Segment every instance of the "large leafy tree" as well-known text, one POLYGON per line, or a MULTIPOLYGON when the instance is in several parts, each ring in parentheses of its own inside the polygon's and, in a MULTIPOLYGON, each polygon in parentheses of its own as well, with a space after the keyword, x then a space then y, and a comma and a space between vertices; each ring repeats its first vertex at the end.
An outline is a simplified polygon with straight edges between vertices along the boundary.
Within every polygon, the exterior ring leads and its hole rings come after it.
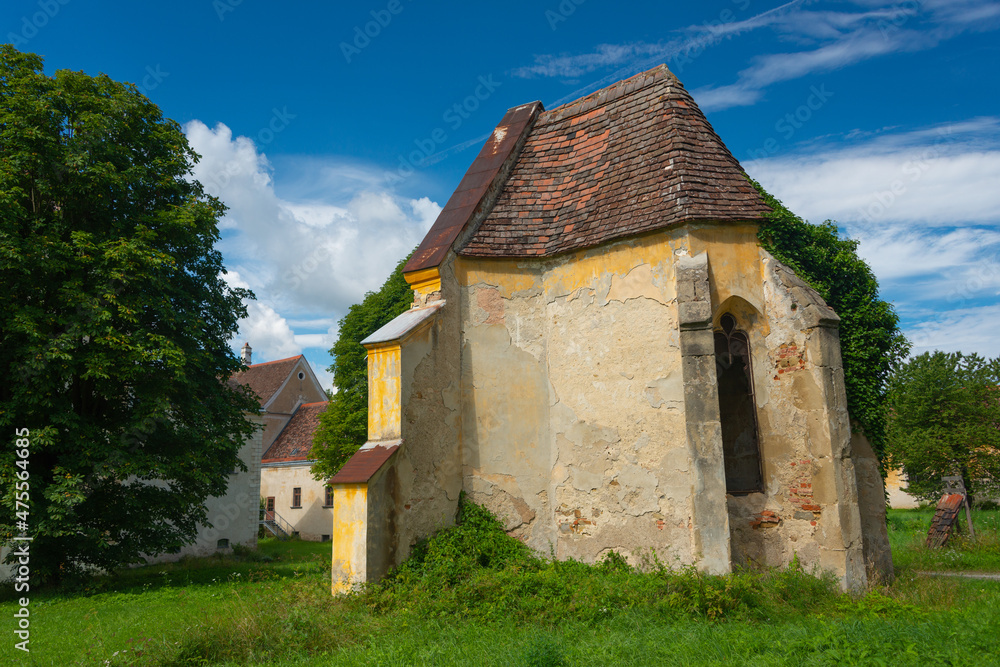
POLYGON ((31 575, 54 580, 85 565, 107 569, 142 561, 141 554, 172 551, 195 538, 198 523, 206 521, 205 498, 225 492, 229 472, 240 465, 237 453, 253 427, 242 414, 259 406, 243 390, 223 382, 242 366, 227 345, 252 293, 225 285, 221 255, 215 248, 223 205, 188 177, 196 158, 180 128, 131 85, 67 70, 45 76, 40 57, 0 45, 0 375, 0 432, 5 445, 0 453, 0 535, 7 540, 25 530, 32 538, 31 575), (27 468, 30 514, 15 515, 15 478, 27 468), (20 463, 15 435, 17 429, 28 430, 27 463, 20 463))
POLYGON ((367 352, 360 342, 409 308, 413 301, 413 293, 403 277, 403 269, 408 257, 401 260, 378 292, 369 292, 360 304, 352 305, 347 314, 340 320, 338 340, 330 351, 335 361, 328 371, 333 374, 337 393, 333 396, 327 409, 321 416, 319 426, 314 437, 313 454, 317 459, 311 471, 317 479, 327 479, 337 472, 367 439, 368 397, 367 352))
POLYGON ((902 467, 908 479, 908 493, 929 500, 936 500, 942 492, 942 475, 961 475, 970 494, 995 497, 1000 487, 1000 359, 989 360, 978 356, 936 351, 919 355, 901 366, 890 381, 888 421, 889 452, 892 463, 902 467))
POLYGON ((853 426, 862 430, 881 459, 885 455, 886 443, 885 401, 890 372, 906 356, 908 344, 899 327, 898 317, 890 304, 879 298, 878 283, 871 269, 857 254, 858 241, 841 237, 834 223, 811 224, 794 214, 778 200, 754 183, 767 204, 773 208, 759 229, 759 240, 768 251, 816 289, 841 318, 840 339, 848 407, 853 426))

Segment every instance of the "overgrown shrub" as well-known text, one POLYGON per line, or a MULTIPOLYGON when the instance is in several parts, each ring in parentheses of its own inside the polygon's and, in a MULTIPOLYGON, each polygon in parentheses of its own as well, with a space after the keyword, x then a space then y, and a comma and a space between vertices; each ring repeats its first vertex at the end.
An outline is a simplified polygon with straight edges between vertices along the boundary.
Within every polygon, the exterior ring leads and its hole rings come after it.
POLYGON ((722 577, 706 575, 693 566, 672 569, 651 554, 640 568, 632 567, 622 555, 611 551, 594 566, 571 560, 542 559, 521 542, 506 534, 500 521, 487 510, 461 496, 456 524, 415 545, 411 557, 377 584, 368 586, 357 598, 378 614, 407 610, 424 617, 471 617, 484 620, 554 623, 565 621, 599 622, 627 609, 650 608, 667 617, 696 617, 714 619, 737 617, 763 619, 777 613, 834 602, 840 594, 833 578, 805 572, 795 562, 787 568, 760 573, 736 573, 722 577))

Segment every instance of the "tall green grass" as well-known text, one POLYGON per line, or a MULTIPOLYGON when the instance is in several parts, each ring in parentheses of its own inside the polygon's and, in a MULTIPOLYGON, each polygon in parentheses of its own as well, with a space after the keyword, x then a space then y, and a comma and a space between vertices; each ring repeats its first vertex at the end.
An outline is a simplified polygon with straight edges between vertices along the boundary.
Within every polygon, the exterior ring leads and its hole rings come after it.
MULTIPOLYGON (((257 553, 140 568, 32 597, 32 649, 27 665, 414 665, 865 665, 996 664, 1000 648, 1000 582, 917 576, 912 541, 925 532, 930 519, 917 512, 890 512, 891 539, 904 563, 896 582, 854 597, 841 593, 833 581, 793 566, 779 570, 711 577, 692 568, 670 569, 649 552, 637 569, 614 555, 595 565, 541 558, 507 535, 490 513, 464 501, 457 525, 416 546, 412 558, 382 581, 339 599, 329 595, 330 544, 264 541, 257 553)), ((10 641, 0 645, 0 664, 24 662, 10 641)), ((986 514, 980 538, 998 533, 986 514)), ((15 604, 0 602, 0 615, 9 618, 15 604)))

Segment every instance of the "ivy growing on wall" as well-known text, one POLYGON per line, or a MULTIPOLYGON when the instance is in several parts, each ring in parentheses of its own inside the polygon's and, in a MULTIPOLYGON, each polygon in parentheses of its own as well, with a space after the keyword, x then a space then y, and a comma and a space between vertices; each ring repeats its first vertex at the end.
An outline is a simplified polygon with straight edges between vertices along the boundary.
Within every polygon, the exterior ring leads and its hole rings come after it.
POLYGON ((842 237, 835 223, 828 220, 821 224, 811 224, 793 213, 757 183, 752 181, 765 201, 774 210, 767 214, 758 234, 762 246, 820 293, 841 318, 840 334, 848 407, 853 427, 862 429, 881 460, 886 450, 886 400, 887 384, 891 371, 905 358, 909 346, 899 327, 899 320, 891 304, 879 298, 878 283, 870 267, 857 254, 858 241, 842 237))

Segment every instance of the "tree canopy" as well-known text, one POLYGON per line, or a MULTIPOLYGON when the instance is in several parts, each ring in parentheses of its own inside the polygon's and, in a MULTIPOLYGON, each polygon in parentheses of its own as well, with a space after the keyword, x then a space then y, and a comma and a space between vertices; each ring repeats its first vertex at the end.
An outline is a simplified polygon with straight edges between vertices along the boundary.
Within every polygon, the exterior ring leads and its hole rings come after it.
POLYGON ((260 408, 245 391, 224 381, 243 366, 228 347, 251 292, 226 286, 221 255, 215 248, 223 205, 189 177, 196 158, 179 126, 131 85, 65 70, 46 76, 41 58, 0 45, 0 281, 0 370, 0 428, 7 444, 0 453, 3 512, 0 533, 5 540, 25 531, 32 536, 32 577, 54 579, 86 565, 107 569, 142 561, 142 555, 173 551, 195 538, 198 524, 206 520, 205 499, 225 492, 229 472, 241 465, 237 453, 254 428, 242 412, 260 408), (15 478, 26 482, 30 509, 23 526, 15 521, 15 478), (17 430, 30 446, 15 448, 17 430))
POLYGON ((890 304, 879 298, 877 281, 869 266, 857 254, 858 241, 841 237, 834 222, 811 224, 791 212, 779 201, 754 182, 759 192, 773 211, 766 215, 758 233, 762 246, 820 293, 841 318, 840 339, 848 406, 853 426, 860 427, 881 459, 886 449, 885 399, 890 372, 907 354, 908 344, 899 327, 898 317, 890 304))
POLYGON ((975 354, 935 352, 921 354, 902 365, 891 379, 888 404, 888 451, 892 465, 901 466, 908 479, 908 493, 927 500, 937 500, 943 491, 942 476, 961 475, 970 494, 995 497, 1000 489, 1000 359, 987 360, 975 354))
POLYGON ((410 308, 413 301, 413 293, 403 277, 403 269, 408 257, 402 259, 378 291, 367 293, 362 302, 351 306, 348 313, 339 321, 338 340, 330 351, 335 363, 327 369, 333 374, 337 392, 331 399, 327 410, 321 415, 319 426, 315 434, 312 452, 317 461, 312 468, 315 479, 330 479, 367 440, 368 398, 367 350, 360 344, 362 340, 410 308))

